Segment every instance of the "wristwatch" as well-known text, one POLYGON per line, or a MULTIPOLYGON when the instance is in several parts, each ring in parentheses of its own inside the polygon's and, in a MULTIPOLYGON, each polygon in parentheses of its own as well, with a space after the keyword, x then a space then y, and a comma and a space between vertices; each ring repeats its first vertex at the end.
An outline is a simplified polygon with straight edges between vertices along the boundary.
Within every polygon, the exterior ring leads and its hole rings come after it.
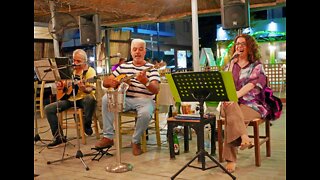
POLYGON ((150 85, 150 81, 148 79, 148 81, 145 85, 146 87, 150 85))

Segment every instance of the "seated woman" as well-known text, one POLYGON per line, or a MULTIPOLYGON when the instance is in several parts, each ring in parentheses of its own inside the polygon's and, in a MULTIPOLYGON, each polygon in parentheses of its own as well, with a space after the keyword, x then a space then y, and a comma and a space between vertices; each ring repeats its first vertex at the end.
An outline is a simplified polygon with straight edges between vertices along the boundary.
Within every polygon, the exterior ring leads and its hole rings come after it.
POLYGON ((240 34, 234 40, 234 44, 232 48, 230 48, 230 52, 233 56, 227 65, 225 70, 233 72, 232 73, 236 89, 236 93, 238 98, 238 103, 232 102, 223 102, 221 109, 221 116, 225 118, 224 145, 222 157, 227 161, 226 169, 230 172, 234 172, 235 170, 237 158, 237 151, 238 147, 243 150, 254 145, 248 135, 246 127, 247 127, 250 121, 256 118, 264 118, 267 113, 266 105, 261 98, 261 91, 266 85, 266 76, 262 65, 259 60, 261 56, 258 49, 258 45, 255 39, 249 35, 245 34, 240 34))

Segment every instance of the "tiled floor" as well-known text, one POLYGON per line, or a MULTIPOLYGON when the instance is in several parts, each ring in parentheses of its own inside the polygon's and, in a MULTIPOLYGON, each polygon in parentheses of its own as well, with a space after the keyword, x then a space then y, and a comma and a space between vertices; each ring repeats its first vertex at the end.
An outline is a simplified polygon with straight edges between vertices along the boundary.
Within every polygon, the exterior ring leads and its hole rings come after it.
MULTIPOLYGON (((38 175, 35 179, 78 179, 147 179, 160 180, 169 179, 194 157, 196 152, 196 136, 194 133, 190 145, 190 153, 183 153, 183 146, 181 147, 180 155, 177 155, 175 160, 170 160, 169 155, 169 151, 166 136, 166 128, 165 113, 160 113, 162 147, 160 148, 156 147, 155 137, 152 135, 148 142, 148 151, 139 156, 133 156, 131 151, 130 142, 131 136, 127 135, 123 136, 123 147, 119 156, 116 155, 116 149, 113 147, 108 151, 115 156, 104 156, 98 161, 92 161, 93 156, 83 156, 84 165, 79 158, 73 158, 49 164, 47 162, 61 159, 65 149, 64 157, 75 156, 79 149, 84 154, 93 153, 91 149, 94 145, 96 141, 95 136, 87 137, 87 145, 80 144, 80 148, 77 148, 77 139, 71 140, 69 144, 53 149, 48 149, 38 141, 34 146, 34 173, 38 175), (115 163, 128 163, 133 166, 132 171, 117 173, 112 173, 105 170, 106 166, 115 163), (85 170, 84 163, 89 167, 88 171, 85 170)), ((233 174, 240 180, 282 180, 286 179, 286 111, 284 105, 283 115, 280 119, 272 123, 271 130, 271 157, 267 158, 264 144, 261 149, 261 157, 262 163, 260 167, 255 166, 254 152, 253 149, 241 151, 238 152, 238 160, 236 172, 233 174)), ((175 179, 218 179, 232 179, 218 167, 210 169, 204 171, 196 168, 186 167, 175 179)), ((43 139, 51 139, 51 133, 46 119, 38 119, 40 136, 43 139)), ((207 166, 215 165, 213 161, 206 157, 207 166)), ((74 137, 76 134, 72 128, 69 132, 68 137, 74 137)), ((199 163, 195 160, 192 165, 201 167, 201 163, 199 163)), ((183 145, 183 141, 182 136, 179 136, 180 140, 180 145, 183 145)), ((215 155, 214 159, 219 159, 215 155)), ((210 152, 208 147, 206 151, 210 152)))

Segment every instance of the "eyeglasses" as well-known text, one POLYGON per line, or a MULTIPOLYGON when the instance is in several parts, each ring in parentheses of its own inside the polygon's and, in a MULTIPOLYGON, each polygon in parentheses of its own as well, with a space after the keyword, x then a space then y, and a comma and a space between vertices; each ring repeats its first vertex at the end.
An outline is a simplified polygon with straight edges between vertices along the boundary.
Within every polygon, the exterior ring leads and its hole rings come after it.
POLYGON ((242 43, 237 43, 234 45, 239 46, 246 46, 246 43, 244 42, 240 42, 242 43))

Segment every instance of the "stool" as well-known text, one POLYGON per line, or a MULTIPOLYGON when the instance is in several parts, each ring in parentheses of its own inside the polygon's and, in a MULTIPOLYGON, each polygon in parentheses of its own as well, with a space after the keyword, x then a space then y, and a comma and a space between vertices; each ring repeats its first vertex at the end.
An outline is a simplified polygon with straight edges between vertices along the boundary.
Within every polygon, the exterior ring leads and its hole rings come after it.
MULTIPOLYGON (((176 119, 173 117, 169 117, 167 120, 168 128, 167 132, 168 134, 168 138, 170 154, 170 159, 175 159, 174 149, 173 140, 173 128, 179 125, 184 126, 184 152, 189 152, 189 127, 193 128, 196 132, 197 136, 197 147, 199 151, 200 142, 204 147, 204 142, 203 136, 199 136, 197 135, 201 133, 204 134, 204 125, 201 124, 200 120, 192 120, 176 119)), ((215 136, 214 132, 216 124, 215 116, 213 116, 207 119, 204 119, 204 124, 210 124, 211 128, 211 155, 215 155, 216 148, 215 141, 215 136)))

